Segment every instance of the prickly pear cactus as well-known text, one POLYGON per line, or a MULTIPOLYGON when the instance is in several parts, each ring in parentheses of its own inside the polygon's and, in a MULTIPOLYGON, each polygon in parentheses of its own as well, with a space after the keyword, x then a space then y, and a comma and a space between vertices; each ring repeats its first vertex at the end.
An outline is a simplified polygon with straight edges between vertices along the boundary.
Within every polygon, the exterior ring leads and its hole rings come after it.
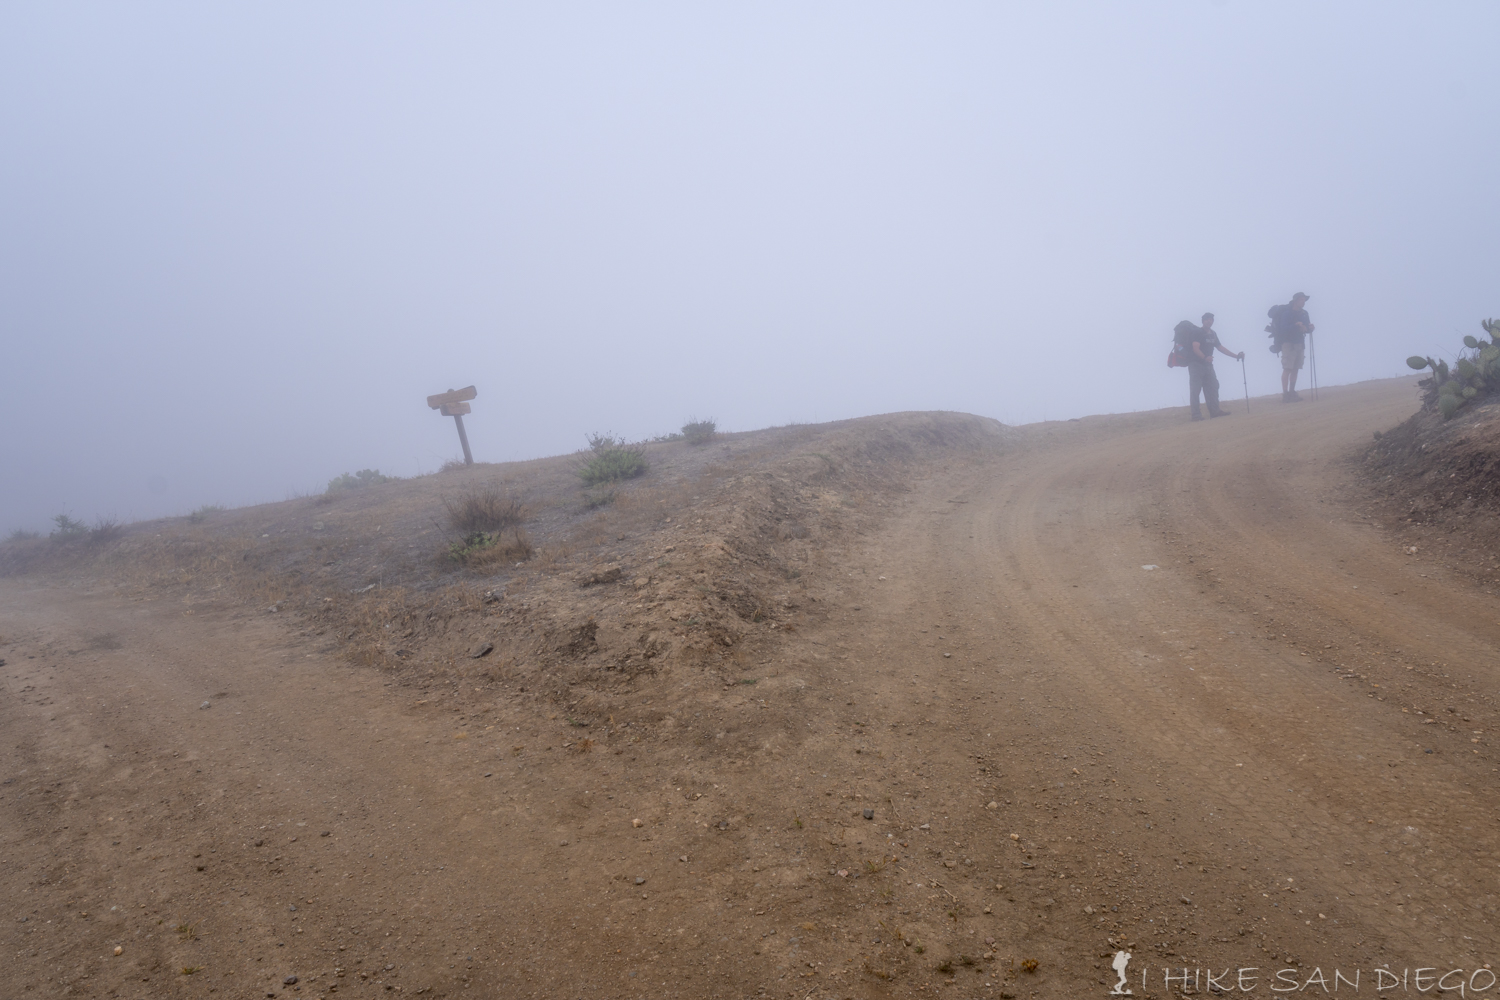
POLYGON ((1464 344, 1473 353, 1458 358, 1450 370, 1446 362, 1427 357, 1413 356, 1407 359, 1408 366, 1415 370, 1432 369, 1433 375, 1418 382, 1423 391, 1423 409, 1438 409, 1445 419, 1450 419, 1469 401, 1480 398, 1500 386, 1500 320, 1486 319, 1480 324, 1490 339, 1487 343, 1469 334, 1464 337, 1464 344))

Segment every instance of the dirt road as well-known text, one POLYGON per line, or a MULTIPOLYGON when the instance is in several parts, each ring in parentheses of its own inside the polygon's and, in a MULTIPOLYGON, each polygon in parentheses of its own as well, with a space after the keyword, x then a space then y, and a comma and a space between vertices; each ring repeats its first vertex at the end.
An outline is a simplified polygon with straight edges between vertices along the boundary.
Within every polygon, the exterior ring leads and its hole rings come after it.
POLYGON ((1321 401, 1191 425, 1177 412, 1107 417, 1027 429, 1029 446, 998 460, 953 461, 924 480, 810 592, 820 610, 745 666, 747 684, 711 688, 664 677, 603 730, 585 732, 532 695, 494 690, 475 708, 440 706, 295 635, 275 616, 124 599, 106 591, 0 582, 3 672, 0 876, 9 902, 5 996, 902 996, 1106 996, 1120 950, 1134 996, 1329 985, 1359 977, 1361 993, 1398 978, 1402 996, 1455 969, 1471 990, 1496 960, 1496 668, 1500 629, 1493 597, 1411 554, 1361 515, 1344 455, 1412 410, 1410 387, 1399 381, 1325 391, 1321 401))

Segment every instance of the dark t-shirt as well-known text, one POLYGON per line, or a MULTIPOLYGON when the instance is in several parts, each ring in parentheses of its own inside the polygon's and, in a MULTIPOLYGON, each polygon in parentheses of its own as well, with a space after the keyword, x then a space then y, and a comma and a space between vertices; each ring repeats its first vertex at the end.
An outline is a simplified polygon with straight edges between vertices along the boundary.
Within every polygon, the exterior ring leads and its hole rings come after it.
POLYGON ((1197 344, 1205 357, 1201 359, 1192 353, 1191 346, 1189 350, 1189 360, 1197 362, 1212 363, 1215 349, 1221 344, 1214 330, 1200 328, 1193 334, 1192 342, 1197 344))

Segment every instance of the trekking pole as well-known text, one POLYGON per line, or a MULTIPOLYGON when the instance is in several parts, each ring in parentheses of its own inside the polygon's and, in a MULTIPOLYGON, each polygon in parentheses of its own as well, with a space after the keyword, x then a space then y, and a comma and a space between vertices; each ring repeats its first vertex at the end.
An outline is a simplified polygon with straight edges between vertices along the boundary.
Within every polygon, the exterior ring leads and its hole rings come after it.
POLYGON ((1312 333, 1308 333, 1308 338, 1309 358, 1310 362, 1313 388, 1313 401, 1317 401, 1318 393, 1318 381, 1316 363, 1315 343, 1312 333))
POLYGON ((1248 393, 1248 383, 1246 373, 1245 360, 1243 356, 1239 358, 1242 369, 1242 382, 1244 386, 1245 395, 1245 399, 1247 407, 1247 415, 1250 411, 1250 403, 1248 393))

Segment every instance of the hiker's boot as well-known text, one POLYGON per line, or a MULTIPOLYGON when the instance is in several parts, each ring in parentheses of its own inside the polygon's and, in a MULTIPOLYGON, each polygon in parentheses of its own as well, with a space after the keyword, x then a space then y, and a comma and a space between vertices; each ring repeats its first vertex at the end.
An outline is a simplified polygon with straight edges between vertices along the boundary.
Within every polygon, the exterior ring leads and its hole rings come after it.
POLYGON ((1198 412, 1191 413, 1191 421, 1202 421, 1205 419, 1202 414, 1198 412))
POLYGON ((1302 401, 1302 397, 1293 389, 1289 394, 1290 400, 1294 402, 1298 402, 1302 401))
POLYGON ((1282 396, 1282 403, 1292 402, 1292 394, 1290 391, 1284 390, 1282 396))
POLYGON ((1231 415, 1230 411, 1219 410, 1209 414, 1211 418, 1216 418, 1231 415))

